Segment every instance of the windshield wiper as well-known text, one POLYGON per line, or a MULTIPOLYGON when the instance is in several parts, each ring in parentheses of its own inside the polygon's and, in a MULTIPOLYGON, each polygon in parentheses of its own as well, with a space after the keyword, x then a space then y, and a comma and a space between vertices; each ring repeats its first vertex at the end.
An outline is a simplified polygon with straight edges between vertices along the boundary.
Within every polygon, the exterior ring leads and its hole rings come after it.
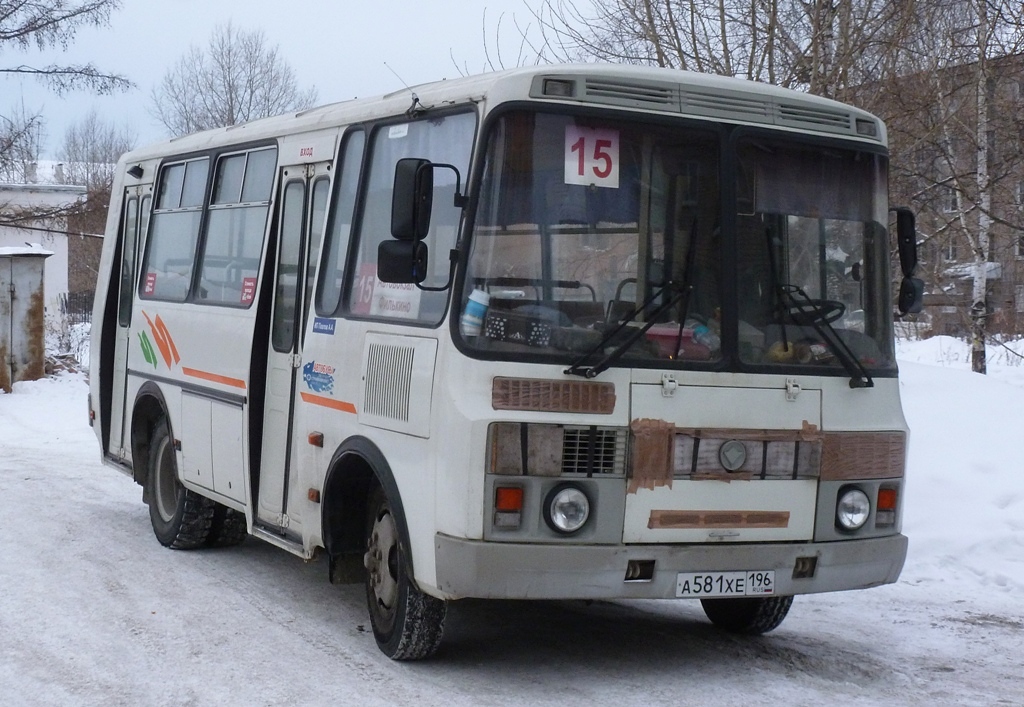
MULTIPOLYGON (((873 379, 854 353, 832 325, 827 312, 823 310, 820 304, 809 297, 803 289, 795 285, 780 283, 778 289, 784 308, 783 317, 789 316, 799 325, 811 326, 823 341, 827 343, 844 368, 851 377, 850 388, 862 388, 873 387, 873 379)), ((782 345, 788 349, 784 322, 782 328, 782 345)))
MULTIPOLYGON (((620 323, 604 335, 600 342, 583 354, 563 372, 568 375, 576 375, 592 379, 608 368, 625 354, 657 321, 659 316, 673 307, 691 293, 693 287, 686 283, 681 284, 670 280, 656 290, 643 302, 622 319, 620 323), (631 330, 625 339, 593 366, 584 366, 583 363, 602 350, 626 328, 631 330), (672 291, 673 295, 652 311, 641 327, 632 327, 628 326, 642 313, 665 291, 672 291)), ((684 327, 681 320, 680 328, 684 327)))

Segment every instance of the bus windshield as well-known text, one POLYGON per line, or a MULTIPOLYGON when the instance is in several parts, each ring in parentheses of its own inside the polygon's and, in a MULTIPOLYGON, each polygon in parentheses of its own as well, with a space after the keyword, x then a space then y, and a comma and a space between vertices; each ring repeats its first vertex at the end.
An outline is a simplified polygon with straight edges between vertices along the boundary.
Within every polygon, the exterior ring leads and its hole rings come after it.
POLYGON ((465 312, 470 296, 487 307, 477 320, 463 316, 458 331, 468 349, 504 359, 575 361, 580 357, 598 359, 614 351, 616 365, 761 370, 807 366, 823 374, 845 375, 843 347, 861 367, 877 372, 894 368, 886 238, 886 160, 882 154, 828 144, 779 139, 762 130, 731 138, 725 126, 659 121, 647 122, 548 112, 510 111, 493 122, 485 149, 485 164, 460 312, 465 312), (736 282, 736 298, 724 297, 724 287, 736 282))

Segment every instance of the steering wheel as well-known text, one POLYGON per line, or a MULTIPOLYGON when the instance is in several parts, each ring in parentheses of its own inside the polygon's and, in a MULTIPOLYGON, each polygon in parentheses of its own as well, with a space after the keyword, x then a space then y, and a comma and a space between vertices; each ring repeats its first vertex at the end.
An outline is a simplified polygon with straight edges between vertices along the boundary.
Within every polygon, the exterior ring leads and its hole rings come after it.
POLYGON ((846 305, 840 301, 824 299, 809 299, 798 302, 794 302, 785 308, 786 315, 796 324, 810 326, 820 321, 830 324, 841 318, 846 313, 846 305))

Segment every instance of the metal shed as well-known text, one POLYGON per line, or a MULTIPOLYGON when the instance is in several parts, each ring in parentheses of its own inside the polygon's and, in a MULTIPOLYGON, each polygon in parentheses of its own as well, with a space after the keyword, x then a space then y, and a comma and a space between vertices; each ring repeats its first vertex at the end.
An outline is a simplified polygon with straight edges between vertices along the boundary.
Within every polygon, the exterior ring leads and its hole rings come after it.
POLYGON ((14 382, 40 379, 44 376, 45 338, 44 273, 44 261, 51 253, 36 247, 0 247, 0 390, 10 394, 14 382))

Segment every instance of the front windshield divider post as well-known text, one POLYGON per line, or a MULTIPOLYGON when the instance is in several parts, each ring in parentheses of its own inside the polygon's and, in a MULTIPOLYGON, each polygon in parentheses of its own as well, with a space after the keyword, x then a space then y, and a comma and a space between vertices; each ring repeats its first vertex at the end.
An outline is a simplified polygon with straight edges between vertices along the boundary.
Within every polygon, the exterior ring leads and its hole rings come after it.
POLYGON ((600 342, 582 355, 563 372, 568 375, 576 375, 586 378, 594 378, 605 370, 627 350, 655 324, 660 315, 674 306, 690 293, 692 287, 686 284, 679 286, 675 281, 668 281, 661 287, 653 291, 649 297, 629 314, 613 329, 604 336, 600 342), (662 294, 667 291, 674 291, 671 297, 652 311, 644 324, 633 330, 626 339, 594 365, 588 367, 581 365, 595 354, 604 349, 611 340, 626 328, 662 294))

